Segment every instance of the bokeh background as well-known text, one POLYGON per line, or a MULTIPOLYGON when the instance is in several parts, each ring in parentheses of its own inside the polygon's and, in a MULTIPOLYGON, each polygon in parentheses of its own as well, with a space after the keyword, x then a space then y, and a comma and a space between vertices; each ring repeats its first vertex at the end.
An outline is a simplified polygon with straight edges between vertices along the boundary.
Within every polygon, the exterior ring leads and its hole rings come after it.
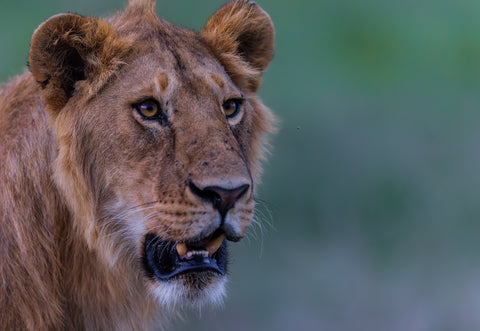
MULTIPOLYGON (((224 308, 205 309, 201 313, 185 312, 185 321, 175 321, 170 330, 324 330, 328 331, 359 330, 480 330, 480 2, 475 0, 393 0, 259 0, 260 5, 269 12, 276 26, 276 56, 265 74, 260 96, 281 118, 280 130, 273 140, 274 149, 257 194, 261 201, 258 214, 264 226, 252 230, 247 240, 234 245, 228 299, 224 308)), ((1 0, 0 5, 0 82, 24 71, 31 34, 42 21, 59 12, 76 12, 86 15, 105 16, 123 8, 127 0, 1 0)), ((224 0, 164 0, 157 3, 157 12, 166 19, 198 31, 209 16, 222 4, 224 0)))

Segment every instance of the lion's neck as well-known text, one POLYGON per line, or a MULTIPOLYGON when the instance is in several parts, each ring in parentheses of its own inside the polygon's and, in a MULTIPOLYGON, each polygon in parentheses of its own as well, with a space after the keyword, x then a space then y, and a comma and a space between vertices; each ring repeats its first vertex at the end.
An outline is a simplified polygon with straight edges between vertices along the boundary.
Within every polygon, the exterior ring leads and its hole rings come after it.
POLYGON ((139 277, 127 273, 124 268, 116 268, 103 264, 95 252, 88 249, 86 243, 81 241, 73 241, 67 246, 63 257, 65 270, 63 279, 66 303, 66 324, 74 329, 83 326, 86 330, 95 329, 134 329, 142 325, 142 329, 149 329, 154 314, 158 312, 158 307, 145 291, 139 277))

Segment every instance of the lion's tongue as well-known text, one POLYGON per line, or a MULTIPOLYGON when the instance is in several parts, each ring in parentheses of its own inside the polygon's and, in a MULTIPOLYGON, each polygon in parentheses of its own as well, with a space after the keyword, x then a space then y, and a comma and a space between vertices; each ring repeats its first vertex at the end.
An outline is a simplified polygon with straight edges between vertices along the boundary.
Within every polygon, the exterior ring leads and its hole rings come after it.
MULTIPOLYGON (((206 243, 203 250, 208 252, 209 256, 211 256, 218 250, 222 243, 225 238, 225 237, 224 233, 206 243)), ((183 243, 177 243, 176 248, 178 255, 181 259, 188 255, 192 256, 192 255, 187 253, 191 252, 192 254, 192 250, 189 250, 187 244, 183 243)))

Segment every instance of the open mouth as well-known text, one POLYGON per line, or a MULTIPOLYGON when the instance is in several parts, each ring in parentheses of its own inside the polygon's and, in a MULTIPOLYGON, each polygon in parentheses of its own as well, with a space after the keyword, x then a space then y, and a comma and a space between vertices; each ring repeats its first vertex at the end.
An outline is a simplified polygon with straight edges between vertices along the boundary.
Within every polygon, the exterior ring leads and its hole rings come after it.
POLYGON ((156 234, 150 233, 145 236, 143 263, 149 277, 156 277, 161 280, 168 280, 172 278, 183 274, 197 272, 210 271, 223 276, 226 271, 226 259, 227 255, 225 235, 222 233, 217 233, 201 241, 190 243, 177 243, 169 241, 162 241, 156 234))

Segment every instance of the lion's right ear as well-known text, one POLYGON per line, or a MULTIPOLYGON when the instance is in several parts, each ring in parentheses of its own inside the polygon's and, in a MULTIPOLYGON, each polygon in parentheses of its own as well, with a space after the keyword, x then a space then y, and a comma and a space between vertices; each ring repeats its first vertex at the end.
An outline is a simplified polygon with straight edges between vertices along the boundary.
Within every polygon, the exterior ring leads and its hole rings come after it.
POLYGON ((83 80, 90 80, 94 86, 100 82, 116 68, 121 61, 120 57, 129 49, 124 41, 117 39, 114 31, 106 21, 99 19, 85 17, 73 14, 61 14, 52 17, 40 25, 32 37, 29 55, 29 66, 35 80, 41 85, 44 98, 50 109, 57 111, 64 107, 68 100, 74 95, 76 82, 83 80))

